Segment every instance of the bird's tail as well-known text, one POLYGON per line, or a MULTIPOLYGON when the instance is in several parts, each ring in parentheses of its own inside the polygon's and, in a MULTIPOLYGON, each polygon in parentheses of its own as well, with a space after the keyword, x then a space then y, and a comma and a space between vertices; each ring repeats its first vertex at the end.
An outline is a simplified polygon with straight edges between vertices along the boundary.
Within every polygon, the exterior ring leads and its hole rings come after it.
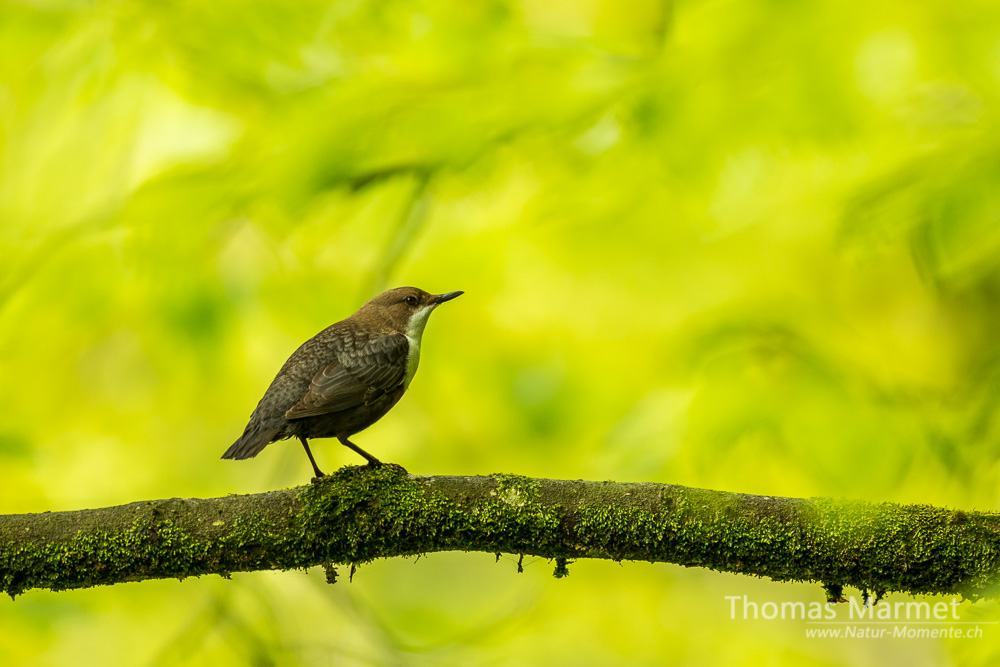
POLYGON ((254 457, 276 438, 279 427, 267 428, 259 424, 249 424, 240 438, 230 446, 222 456, 223 459, 246 459, 254 457))

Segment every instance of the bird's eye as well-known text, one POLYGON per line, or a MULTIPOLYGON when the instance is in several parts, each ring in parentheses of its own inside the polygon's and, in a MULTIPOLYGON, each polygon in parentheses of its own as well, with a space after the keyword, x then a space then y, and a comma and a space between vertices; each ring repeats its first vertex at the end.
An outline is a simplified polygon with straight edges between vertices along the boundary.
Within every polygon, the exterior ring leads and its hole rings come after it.
POLYGON ((415 306, 417 305, 417 301, 416 297, 412 296, 408 296, 404 299, 405 303, 411 306, 415 306))

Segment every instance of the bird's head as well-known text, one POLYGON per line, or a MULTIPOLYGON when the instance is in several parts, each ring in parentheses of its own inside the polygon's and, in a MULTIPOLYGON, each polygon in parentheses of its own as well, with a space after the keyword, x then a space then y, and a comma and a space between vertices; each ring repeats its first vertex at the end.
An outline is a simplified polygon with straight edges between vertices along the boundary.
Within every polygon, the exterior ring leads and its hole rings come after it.
POLYGON ((457 291, 440 294, 432 294, 414 287, 399 287, 382 293, 366 302, 352 317, 377 325, 386 327, 395 332, 401 333, 419 341, 430 313, 440 304, 460 296, 463 292, 457 291))

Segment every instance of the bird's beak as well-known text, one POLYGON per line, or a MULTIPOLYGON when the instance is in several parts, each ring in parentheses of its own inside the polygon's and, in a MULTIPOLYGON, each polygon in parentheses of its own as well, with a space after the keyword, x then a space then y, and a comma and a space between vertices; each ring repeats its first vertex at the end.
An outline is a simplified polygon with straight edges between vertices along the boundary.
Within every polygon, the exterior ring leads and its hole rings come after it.
POLYGON ((463 294, 463 291, 455 291, 446 293, 435 296, 433 303, 436 305, 453 299, 463 294))

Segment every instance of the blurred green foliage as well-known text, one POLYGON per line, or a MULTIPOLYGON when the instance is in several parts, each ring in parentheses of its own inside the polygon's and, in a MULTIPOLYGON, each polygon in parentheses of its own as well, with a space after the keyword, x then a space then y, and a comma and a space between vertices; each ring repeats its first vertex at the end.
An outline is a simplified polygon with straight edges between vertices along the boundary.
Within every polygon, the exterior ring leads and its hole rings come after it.
MULTIPOLYGON (((422 474, 516 473, 548 477, 662 481, 761 494, 844 496, 993 510, 1000 499, 1000 130, 1000 6, 992 2, 802 2, 506 1, 147 3, 63 1, 0 3, 0 457, 4 470, 2 513, 71 509, 168 496, 211 496, 304 483, 309 466, 298 446, 274 445, 252 462, 220 461, 278 367, 298 344, 384 288, 406 284, 468 293, 434 316, 416 384, 392 414, 357 439, 370 452, 422 474)), ((274 573, 27 596, 0 606, 0 640, 6 664, 68 664, 99 655, 106 664, 757 664, 996 664, 1000 641, 995 625, 979 640, 904 640, 851 644, 805 639, 801 622, 731 621, 726 594, 776 601, 821 599, 820 586, 792 586, 675 567, 579 562, 558 582, 549 563, 528 559, 522 576, 509 556, 444 554, 367 565, 352 582, 326 586, 321 573, 274 573)), ((360 462, 335 442, 315 446, 321 467, 360 462)), ((998 621, 995 604, 962 605, 963 620, 998 621)))

